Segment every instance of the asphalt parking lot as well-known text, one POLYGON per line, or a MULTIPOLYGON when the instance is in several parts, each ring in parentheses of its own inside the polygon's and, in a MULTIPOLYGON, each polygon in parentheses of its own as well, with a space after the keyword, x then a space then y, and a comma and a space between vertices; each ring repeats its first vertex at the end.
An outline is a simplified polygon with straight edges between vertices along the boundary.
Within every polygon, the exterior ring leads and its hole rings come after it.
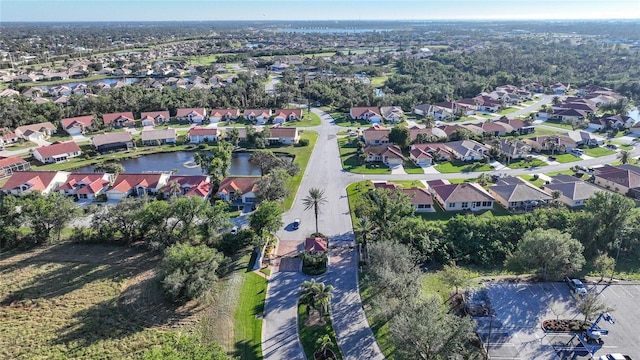
POLYGON ((615 309, 612 313, 615 323, 600 322, 600 327, 609 330, 609 335, 604 338, 604 344, 597 348, 586 349, 575 334, 546 334, 541 328, 542 320, 559 318, 564 319, 583 318, 575 309, 575 298, 564 283, 558 282, 547 283, 492 283, 486 287, 495 313, 493 317, 475 318, 478 324, 477 331, 483 343, 488 349, 490 359, 506 360, 553 359, 591 359, 589 351, 595 351, 594 359, 608 353, 617 352, 630 355, 634 359, 640 359, 640 285, 625 285, 621 284, 589 286, 589 291, 596 291, 606 304, 615 309))

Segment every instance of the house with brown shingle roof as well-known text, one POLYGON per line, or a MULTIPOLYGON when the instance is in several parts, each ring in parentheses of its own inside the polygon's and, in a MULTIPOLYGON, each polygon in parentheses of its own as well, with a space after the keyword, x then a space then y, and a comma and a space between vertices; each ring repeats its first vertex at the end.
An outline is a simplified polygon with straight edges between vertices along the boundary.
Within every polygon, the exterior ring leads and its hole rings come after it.
POLYGON ((177 132, 175 128, 168 128, 166 129, 150 130, 144 129, 141 133, 141 140, 143 145, 150 145, 150 146, 166 144, 175 144, 177 140, 177 132))
POLYGON ((45 140, 57 132, 57 128, 53 124, 49 122, 44 122, 42 123, 33 124, 29 125, 21 126, 15 129, 15 133, 19 136, 26 140, 32 141, 35 140, 45 140))
POLYGON ((368 145, 363 148, 363 153, 367 155, 366 160, 368 162, 381 162, 390 167, 398 166, 403 164, 404 158, 402 151, 398 146, 394 145, 368 145))
POLYGON ((197 124, 201 124, 205 120, 206 116, 206 108, 177 108, 176 119, 179 121, 184 121, 197 124))
POLYGON ((374 188, 381 189, 398 190, 407 196, 414 208, 414 212, 435 212, 435 208, 433 206, 433 199, 431 193, 427 189, 423 188, 413 187, 406 189, 400 185, 392 182, 374 182, 374 188))
POLYGON ((120 200, 128 196, 142 196, 148 194, 157 194, 166 184, 170 175, 166 173, 154 173, 132 174, 122 173, 117 176, 112 185, 106 192, 108 198, 112 200, 120 200))
POLYGON ((4 185, 0 189, 6 194, 16 195, 37 191, 45 194, 55 190, 58 186, 66 181, 66 179, 70 173, 69 172, 55 171, 17 171, 19 172, 14 172, 4 185))
POLYGON ((79 156, 82 152, 79 146, 73 141, 66 142, 56 142, 50 145, 36 148, 32 153, 34 158, 42 163, 57 163, 66 161, 71 158, 79 156))
POLYGON ((220 121, 225 121, 234 120, 238 118, 240 114, 239 109, 211 109, 209 113, 209 121, 212 123, 216 123, 220 121))
POLYGON ((296 109, 278 109, 274 112, 273 119, 273 124, 281 124, 292 121, 297 121, 301 120, 302 116, 302 109, 298 108, 296 109))
POLYGON ((386 106, 380 108, 380 113, 385 122, 390 123, 396 124, 404 121, 404 112, 401 107, 397 106, 386 106))
POLYGON ((61 120, 61 125, 64 130, 70 135, 79 135, 85 133, 85 131, 93 129, 94 115, 88 115, 86 116, 75 117, 69 118, 65 118, 61 120))
POLYGON ((170 120, 170 115, 169 111, 154 111, 150 112, 142 112, 140 120, 141 120, 141 126, 145 127, 146 126, 152 126, 164 124, 170 120))
POLYGON ((270 134, 268 140, 270 144, 278 143, 288 145, 292 145, 296 144, 299 140, 299 133, 297 128, 293 127, 286 127, 274 126, 269 129, 270 134))
POLYGON ((445 211, 458 211, 467 210, 474 211, 489 210, 493 208, 495 200, 490 194, 479 185, 475 183, 447 184, 438 184, 428 182, 430 192, 441 205, 445 211))
POLYGON ((66 180, 57 190, 64 195, 71 196, 75 196, 79 199, 93 200, 97 196, 103 193, 108 189, 111 182, 114 178, 112 174, 106 173, 71 173, 66 180))
POLYGON ((132 112, 121 112, 117 113, 110 113, 102 115, 104 125, 107 125, 113 127, 133 126, 135 123, 135 119, 132 112))
POLYGON ((14 172, 21 171, 25 171, 30 169, 30 163, 19 157, 0 157, 0 179, 2 179, 11 176, 14 172))
POLYGON ((633 198, 640 199, 640 167, 627 164, 614 166, 605 166, 594 170, 594 174, 595 184, 609 190, 613 191, 622 195, 629 196, 633 198))
POLYGON ((102 152, 118 150, 122 149, 127 150, 135 146, 131 134, 128 132, 124 131, 122 132, 116 132, 99 134, 94 136, 91 141, 97 152, 102 152))
POLYGON ((365 120, 370 123, 379 123, 382 121, 382 117, 378 108, 379 107, 352 107, 350 110, 350 117, 355 120, 365 120))
POLYGON ((379 125, 375 125, 362 131, 362 136, 364 141, 366 145, 385 145, 390 144, 389 139, 390 129, 379 125))
POLYGON ((225 177, 221 182, 216 193, 219 198, 224 201, 231 201, 236 202, 238 201, 244 204, 252 204, 257 203, 257 198, 256 191, 258 188, 257 183, 259 179, 258 177, 225 177))

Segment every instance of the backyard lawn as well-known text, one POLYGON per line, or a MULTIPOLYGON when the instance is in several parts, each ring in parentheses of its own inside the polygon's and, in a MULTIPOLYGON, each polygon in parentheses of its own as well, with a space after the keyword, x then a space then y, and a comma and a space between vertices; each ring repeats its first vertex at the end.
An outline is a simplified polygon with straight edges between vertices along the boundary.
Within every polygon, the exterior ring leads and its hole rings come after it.
POLYGON ((524 180, 530 183, 539 188, 543 185, 545 184, 545 180, 542 179, 538 177, 539 178, 536 178, 532 175, 520 175, 519 177, 524 180))
POLYGON ((472 162, 454 161, 442 163, 435 166, 436 170, 437 170, 441 173, 447 173, 470 172, 479 172, 490 171, 494 170, 491 165, 481 162, 472 162))
POLYGON ((572 126, 570 124, 564 123, 558 120, 546 120, 544 123, 544 125, 560 128, 569 130, 573 130, 572 126))

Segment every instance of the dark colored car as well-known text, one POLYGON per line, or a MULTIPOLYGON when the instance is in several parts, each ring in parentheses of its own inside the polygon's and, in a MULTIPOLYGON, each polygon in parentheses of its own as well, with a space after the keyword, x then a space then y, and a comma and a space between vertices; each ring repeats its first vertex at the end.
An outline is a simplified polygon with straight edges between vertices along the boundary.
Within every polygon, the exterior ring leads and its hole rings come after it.
POLYGON ((299 218, 295 219, 292 225, 293 229, 296 230, 299 228, 301 222, 299 218))

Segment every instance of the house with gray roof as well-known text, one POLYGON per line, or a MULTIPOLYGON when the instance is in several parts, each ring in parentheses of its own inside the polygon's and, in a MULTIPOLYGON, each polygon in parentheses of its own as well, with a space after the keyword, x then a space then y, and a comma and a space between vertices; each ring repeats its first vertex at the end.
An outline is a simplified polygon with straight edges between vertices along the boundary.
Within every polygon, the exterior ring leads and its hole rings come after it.
POLYGON ((447 181, 443 179, 442 183, 428 182, 429 189, 434 198, 438 201, 445 211, 461 211, 466 210, 475 211, 488 210, 493 208, 495 200, 491 195, 479 185, 475 183, 471 183, 451 184, 447 181))
POLYGON ((495 184, 490 187, 488 191, 502 206, 511 211, 531 211, 537 208, 545 206, 552 200, 552 196, 527 182, 519 178, 513 177, 509 177, 500 180, 495 184))
POLYGON ((584 182, 570 175, 558 175, 553 177, 550 183, 543 186, 543 190, 553 196, 553 191, 558 191, 560 194, 559 200, 569 207, 575 207, 584 206, 586 201, 597 193, 603 191, 603 190, 593 185, 584 182))

